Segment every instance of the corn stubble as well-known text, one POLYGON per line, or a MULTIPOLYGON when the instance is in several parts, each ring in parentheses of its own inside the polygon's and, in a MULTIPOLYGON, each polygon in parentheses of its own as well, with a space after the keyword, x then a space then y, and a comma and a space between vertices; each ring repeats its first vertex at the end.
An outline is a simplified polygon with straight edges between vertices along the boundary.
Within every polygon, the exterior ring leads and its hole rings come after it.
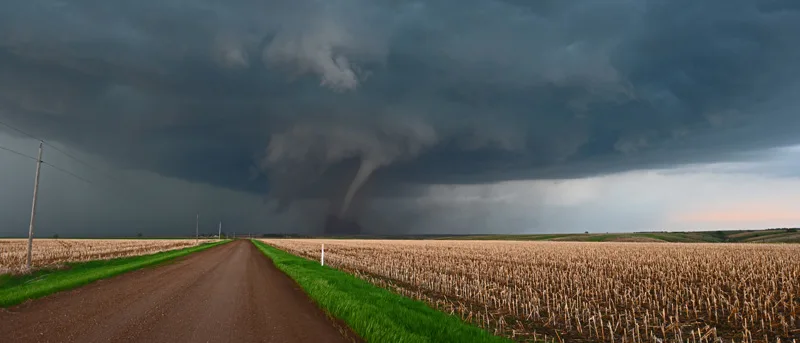
MULTIPOLYGON (((66 263, 108 259, 143 255, 184 248, 196 245, 194 239, 179 240, 173 239, 158 240, 114 239, 110 240, 94 239, 36 239, 33 244, 32 269, 51 268, 57 268, 66 263)), ((1 239, 0 244, 0 274, 13 273, 22 273, 26 271, 25 267, 27 256, 27 239, 1 239)), ((200 243, 207 242, 202 239, 200 243)))
POLYGON ((519 341, 602 342, 800 342, 800 246, 794 245, 534 242, 327 240, 264 239, 266 243, 304 257, 319 260, 321 242, 325 244, 325 263, 378 285, 429 304, 497 334, 519 341))

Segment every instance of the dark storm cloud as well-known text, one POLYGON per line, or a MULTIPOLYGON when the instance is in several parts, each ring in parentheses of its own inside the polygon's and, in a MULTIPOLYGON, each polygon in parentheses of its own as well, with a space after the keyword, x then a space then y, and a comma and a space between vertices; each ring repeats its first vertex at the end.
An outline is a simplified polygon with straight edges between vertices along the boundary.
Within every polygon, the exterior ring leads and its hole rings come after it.
POLYGON ((29 1, 0 3, 0 117, 38 135, 95 153, 122 167, 147 170, 174 177, 287 198, 302 196, 322 181, 326 193, 342 197, 358 166, 377 183, 476 183, 510 179, 576 177, 655 166, 738 158, 734 153, 796 143, 798 78, 800 70, 800 9, 795 1, 658 1, 522 1, 474 0, 417 2, 381 1, 191 1, 29 1))

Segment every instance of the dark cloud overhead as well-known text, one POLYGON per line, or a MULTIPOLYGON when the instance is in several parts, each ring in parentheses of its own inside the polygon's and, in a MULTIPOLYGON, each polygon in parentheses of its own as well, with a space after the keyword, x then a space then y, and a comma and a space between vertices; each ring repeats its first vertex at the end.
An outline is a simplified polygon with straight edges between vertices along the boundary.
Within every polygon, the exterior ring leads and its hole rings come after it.
MULTIPOLYGON (((519 1, 475 0, 414 2, 353 0, 343 1, 80 1, 31 0, 0 3, 0 118, 35 134, 97 154, 120 167, 152 171, 166 176, 287 198, 304 196, 327 181, 353 178, 360 165, 373 182, 477 183, 511 179, 576 177, 655 166, 737 158, 735 153, 797 143, 800 45, 800 10, 794 1, 712 0, 519 1)), ((346 195, 345 186, 334 186, 337 198, 346 195)))

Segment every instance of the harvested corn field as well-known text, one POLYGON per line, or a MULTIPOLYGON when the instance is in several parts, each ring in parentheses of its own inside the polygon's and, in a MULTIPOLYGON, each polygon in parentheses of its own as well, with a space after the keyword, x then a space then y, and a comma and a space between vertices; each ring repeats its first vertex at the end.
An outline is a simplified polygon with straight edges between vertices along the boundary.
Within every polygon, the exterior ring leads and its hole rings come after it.
MULTIPOLYGON (((195 245, 196 241, 192 239, 149 239, 145 240, 127 239, 34 239, 32 255, 32 265, 33 269, 57 267, 65 263, 107 259, 143 255, 184 248, 195 245)), ((24 271, 27 257, 27 239, 0 239, 0 274, 11 273, 16 273, 24 271)), ((207 242, 200 239, 199 243, 207 242)))
POLYGON ((325 263, 410 297, 422 300, 434 307, 459 316, 464 320, 517 341, 608 342, 800 342, 800 246, 790 245, 542 242, 456 241, 307 240, 268 239, 263 241, 274 246, 311 259, 319 259, 321 244, 325 242, 325 263))

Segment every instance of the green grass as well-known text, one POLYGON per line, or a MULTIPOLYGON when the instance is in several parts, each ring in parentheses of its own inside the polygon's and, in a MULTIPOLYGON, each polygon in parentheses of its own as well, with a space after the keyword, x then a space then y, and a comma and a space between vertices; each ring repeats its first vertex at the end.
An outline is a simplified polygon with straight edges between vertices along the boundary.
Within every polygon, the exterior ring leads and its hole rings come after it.
POLYGON ((97 280, 106 278, 157 264, 222 244, 228 241, 202 244, 198 246, 141 256, 67 264, 67 269, 41 270, 25 275, 0 275, 0 307, 6 307, 18 304, 26 300, 39 298, 57 292, 82 286, 97 280))
POLYGON ((298 257, 257 241, 251 241, 275 263, 276 267, 296 281, 309 296, 324 310, 330 315, 343 321, 357 334, 368 342, 511 342, 464 322, 457 317, 432 309, 422 302, 412 300, 371 284, 347 273, 321 265, 317 262, 298 257))

